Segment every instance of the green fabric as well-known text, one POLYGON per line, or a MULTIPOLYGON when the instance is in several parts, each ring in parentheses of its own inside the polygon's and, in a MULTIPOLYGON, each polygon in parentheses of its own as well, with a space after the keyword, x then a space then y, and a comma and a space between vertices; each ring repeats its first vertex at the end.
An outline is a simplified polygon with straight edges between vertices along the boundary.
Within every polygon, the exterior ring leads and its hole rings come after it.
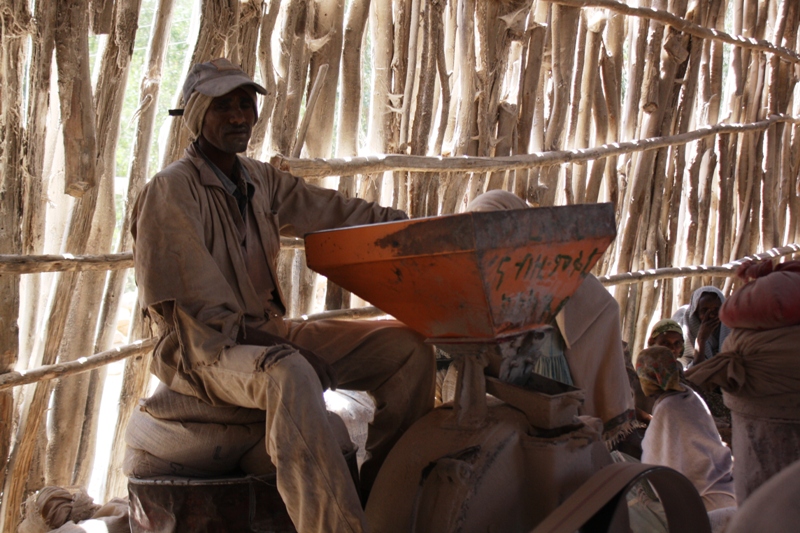
POLYGON ((674 332, 683 335, 683 331, 681 325, 674 320, 670 319, 662 319, 655 324, 650 335, 648 340, 652 340, 664 333, 670 332, 674 332))

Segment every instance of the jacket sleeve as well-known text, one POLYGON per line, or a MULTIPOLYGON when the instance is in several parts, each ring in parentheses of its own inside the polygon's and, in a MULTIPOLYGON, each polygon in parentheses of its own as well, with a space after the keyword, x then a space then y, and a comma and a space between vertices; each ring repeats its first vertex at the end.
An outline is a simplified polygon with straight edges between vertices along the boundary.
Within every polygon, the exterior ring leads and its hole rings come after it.
MULTIPOLYGON (((141 191, 132 213, 132 233, 134 241, 134 264, 141 308, 155 313, 170 328, 175 328, 172 307, 164 308, 167 302, 179 307, 187 316, 206 327, 205 331, 212 336, 218 331, 225 339, 235 340, 243 314, 235 296, 206 243, 205 217, 196 191, 186 177, 181 175, 171 176, 157 175, 141 191)), ((217 354, 193 354, 192 359, 206 359, 217 354)))
POLYGON ((307 233, 320 230, 408 219, 407 215, 402 211, 385 207, 357 198, 347 198, 336 191, 308 184, 302 179, 277 169, 265 163, 271 195, 271 210, 278 216, 281 234, 291 236, 302 237, 307 233))

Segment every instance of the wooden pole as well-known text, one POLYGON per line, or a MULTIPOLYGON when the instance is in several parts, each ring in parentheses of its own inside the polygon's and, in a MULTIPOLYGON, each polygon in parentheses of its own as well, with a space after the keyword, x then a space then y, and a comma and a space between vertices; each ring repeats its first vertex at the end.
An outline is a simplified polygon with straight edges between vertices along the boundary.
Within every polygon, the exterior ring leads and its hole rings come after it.
MULTIPOLYGON (((188 63, 189 68, 196 64, 211 60, 223 55, 230 30, 231 20, 235 13, 231 10, 230 0, 202 0, 201 7, 199 29, 196 42, 188 63)), ((179 158, 189 143, 189 134, 181 119, 171 121, 168 137, 161 165, 162 169, 179 158)), ((180 109, 187 103, 183 101, 182 94, 179 94, 175 107, 180 109)))
MULTIPOLYGON (((317 76, 327 80, 325 83, 320 82, 319 92, 316 98, 318 102, 310 116, 310 126, 306 134, 305 147, 309 157, 328 157, 332 155, 333 141, 333 130, 336 113, 336 98, 343 52, 343 24, 345 3, 340 0, 323 0, 310 3, 313 7, 313 20, 311 24, 309 39, 313 45, 310 58, 309 69, 311 93, 317 86, 317 76), (322 76, 324 66, 326 69, 325 76, 322 76)), ((307 101, 311 102, 310 92, 307 101)))
POLYGON ((58 67, 59 93, 61 108, 66 167, 65 172, 65 193, 79 198, 96 185, 96 171, 95 167, 96 145, 95 120, 88 51, 88 0, 79 0, 73 1, 59 0, 57 4, 58 22, 56 29, 56 59, 58 67))
MULTIPOLYGON (((126 359, 122 385, 119 398, 117 411, 118 415, 112 443, 103 501, 107 501, 115 497, 125 497, 127 493, 127 478, 123 473, 123 464, 126 446, 124 437, 130 417, 138 404, 139 399, 147 395, 147 391, 151 378, 149 369, 152 361, 151 351, 155 345, 151 345, 150 349, 126 359)), ((133 311, 133 318, 130 325, 128 342, 130 347, 139 343, 143 345, 154 341, 150 337, 153 333, 144 322, 142 314, 137 302, 133 311)))
POLYGON ((684 144, 704 138, 724 134, 758 132, 766 129, 775 122, 800 123, 800 116, 778 114, 751 123, 733 124, 721 123, 710 126, 703 126, 682 134, 659 136, 597 146, 581 150, 559 150, 492 158, 482 157, 449 157, 388 154, 341 159, 294 159, 278 156, 273 159, 273 163, 280 168, 300 177, 317 178, 327 176, 382 172, 398 170, 422 172, 486 172, 541 167, 649 151, 684 144))
MULTIPOLYGON (((574 63, 577 34, 581 12, 578 8, 559 5, 554 5, 552 9, 552 29, 551 33, 552 45, 552 63, 553 97, 549 119, 547 123, 544 148, 550 152, 557 151, 564 146, 565 133, 568 127, 568 112, 570 98, 571 79, 574 63)), ((553 163, 541 180, 546 189, 540 202, 544 206, 549 206, 555 204, 561 166, 553 163)))
POLYGON ((270 151, 283 154, 291 153, 299 119, 300 108, 305 90, 308 71, 308 57, 306 44, 307 4, 306 0, 292 0, 286 4, 283 25, 281 29, 281 49, 279 65, 277 69, 278 81, 276 92, 275 105, 270 123, 270 151))
POLYGON ((319 95, 325 83, 329 65, 324 64, 319 66, 319 71, 315 78, 314 84, 310 91, 303 119, 300 126, 294 145, 291 156, 295 158, 299 157, 311 122, 319 95))
MULTIPOLYGON (((23 207, 22 197, 25 183, 23 161, 23 138, 22 105, 24 50, 30 19, 27 2, 6 0, 0 3, 2 12, 2 25, 0 29, 0 81, 3 87, 0 97, 0 139, 2 146, 0 153, 0 194, 3 200, 0 206, 0 252, 8 254, 18 254, 23 252, 23 238, 19 215, 23 207)), ((17 362, 19 353, 19 331, 20 277, 12 274, 0 275, 0 376, 12 370, 17 362)), ((13 430, 14 399, 10 393, 0 393, 0 416, 4 422, 0 426, 0 478, 3 479, 13 430)), ((0 530, 3 530, 3 516, 0 514, 0 530)), ((16 522, 9 521, 10 527, 16 527, 16 522)))
MULTIPOLYGON (((131 252, 121 252, 113 254, 87 255, 74 255, 70 254, 56 255, 0 255, 0 273, 28 274, 55 272, 101 271, 129 269, 133 267, 133 257, 131 252)), ((281 249, 296 249, 304 247, 304 241, 298 238, 280 237, 281 249)), ((160 0, 164 2, 175 0, 160 0)), ((137 172, 144 169, 138 168, 137 172)))
POLYGON ((720 266, 710 266, 700 265, 680 267, 669 267, 602 276, 598 278, 605 286, 610 286, 648 281, 686 277, 697 277, 710 274, 729 278, 734 277, 739 266, 746 261, 756 261, 768 259, 775 259, 785 256, 794 255, 800 252, 800 244, 789 244, 765 252, 744 257, 720 266))
MULTIPOLYGON (((46 181, 44 176, 45 154, 48 146, 47 123, 50 112, 51 79, 56 19, 56 12, 48 2, 37 2, 34 15, 35 25, 32 29, 31 38, 30 69, 28 79, 28 115, 25 133, 24 157, 26 170, 22 200, 22 254, 42 254, 45 242, 45 218, 47 197, 44 191, 46 181)), ((36 337, 40 307, 39 302, 42 290, 42 280, 38 277, 22 278, 21 293, 27 302, 21 302, 19 321, 21 353, 32 353, 36 337)), ((20 364, 25 368, 27 361, 20 360, 20 364)), ((54 107, 57 108, 58 101, 53 99, 54 107)), ((50 134, 51 144, 55 136, 50 134)))
MULTIPOLYGON (((81 194, 73 209, 65 246, 68 251, 82 253, 88 241, 91 223, 97 200, 97 188, 93 186, 95 182, 95 155, 94 111, 89 72, 88 27, 88 6, 84 0, 71 2, 59 1, 57 4, 59 23, 56 29, 56 56, 59 72, 59 93, 63 115, 65 150, 67 154, 67 175, 79 173, 81 177, 68 182, 67 191, 75 194, 81 194)), ((50 383, 42 383, 37 385, 31 397, 24 403, 13 449, 8 462, 8 475, 5 481, 0 530, 14 530, 21 519, 20 505, 24 497, 24 489, 35 451, 38 432, 50 395, 50 383)), ((63 273, 59 278, 46 328, 43 364, 51 364, 61 343, 66 325, 68 308, 76 281, 76 273, 63 273)))
POLYGON ((261 75, 262 83, 268 94, 262 97, 262 102, 259 112, 259 119, 254 127, 248 147, 247 156, 258 158, 262 156, 262 150, 270 119, 274 108, 276 95, 276 87, 275 74, 272 61, 272 47, 271 43, 272 35, 278 16, 280 5, 280 0, 270 0, 263 3, 263 7, 266 11, 261 15, 257 60, 261 75))
MULTIPOLYGON (((587 31, 585 52, 582 73, 583 78, 580 85, 580 101, 577 116, 575 140, 573 147, 578 148, 586 148, 590 145, 591 137, 591 124, 592 112, 597 93, 597 80, 599 72, 599 59, 601 39, 601 34, 605 26, 606 21, 604 17, 587 22, 587 31)), ((573 167, 573 183, 572 189, 576 204, 587 202, 587 186, 588 164, 578 164, 573 167)), ((599 185, 592 188, 599 191, 599 185)), ((603 136, 602 141, 606 141, 603 136)))

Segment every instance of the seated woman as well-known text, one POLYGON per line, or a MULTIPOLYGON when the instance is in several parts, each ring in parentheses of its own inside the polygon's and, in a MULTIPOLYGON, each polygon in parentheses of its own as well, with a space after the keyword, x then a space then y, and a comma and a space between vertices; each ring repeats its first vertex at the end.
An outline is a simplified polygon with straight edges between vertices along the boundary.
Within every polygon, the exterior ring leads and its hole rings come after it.
MULTIPOLYGON (((698 289, 693 293, 690 304, 683 306, 676 311, 672 318, 682 326, 684 334, 684 351, 679 360, 685 370, 710 358, 720 352, 724 341, 730 333, 730 329, 719 321, 719 311, 725 300, 723 293, 714 286, 705 286, 698 289)), ((732 417, 730 411, 724 404, 721 390, 717 386, 703 392, 701 396, 705 401, 725 441, 730 443, 732 432, 732 417)))
POLYGON ((661 346, 666 348, 673 352, 676 360, 683 356, 685 346, 682 327, 679 323, 671 319, 662 319, 655 324, 652 329, 647 342, 648 347, 657 346, 661 346))
MULTIPOLYGON (((552 379, 584 389, 586 396, 580 414, 601 418, 604 425, 603 437, 610 448, 633 431, 637 426, 634 415, 633 399, 626 374, 619 318, 619 307, 616 301, 595 276, 588 274, 584 280, 556 317, 552 328, 544 328, 539 343, 540 356, 534 367, 534 371, 552 379)), ((512 193, 504 190, 491 190, 475 198, 466 208, 466 212, 483 212, 528 208, 527 203, 512 193)))
POLYGON ((701 496, 708 511, 735 506, 733 478, 733 463, 730 449, 723 444, 707 406, 696 393, 680 384, 680 370, 672 352, 664 347, 656 346, 643 350, 636 361, 636 369, 644 393, 655 399, 651 421, 642 442, 642 462, 670 467, 685 475, 693 484, 701 496))
POLYGON ((685 345, 680 361, 685 369, 701 362, 716 355, 720 350, 725 339, 730 332, 729 328, 720 322, 718 312, 725 300, 723 293, 718 288, 711 286, 705 286, 696 290, 692 295, 690 303, 679 308, 674 314, 672 318, 682 326, 685 345))

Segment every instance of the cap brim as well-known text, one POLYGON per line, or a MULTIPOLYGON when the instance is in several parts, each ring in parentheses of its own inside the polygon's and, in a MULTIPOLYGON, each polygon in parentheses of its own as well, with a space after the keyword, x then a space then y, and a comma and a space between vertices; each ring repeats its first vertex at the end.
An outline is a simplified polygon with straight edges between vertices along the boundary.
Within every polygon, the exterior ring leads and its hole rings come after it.
POLYGON ((208 80, 197 84, 192 90, 208 96, 215 97, 222 96, 238 88, 246 86, 251 87, 259 94, 266 95, 267 93, 266 89, 245 76, 241 75, 234 76, 226 76, 208 80))

